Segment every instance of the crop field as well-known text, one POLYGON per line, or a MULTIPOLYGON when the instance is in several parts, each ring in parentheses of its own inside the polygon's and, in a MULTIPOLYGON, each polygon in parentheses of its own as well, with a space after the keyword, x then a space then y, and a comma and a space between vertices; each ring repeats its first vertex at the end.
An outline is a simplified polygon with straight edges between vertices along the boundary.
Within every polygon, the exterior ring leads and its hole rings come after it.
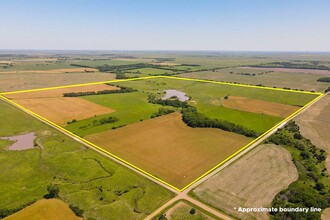
POLYGON ((269 219, 266 213, 246 213, 238 212, 234 207, 266 207, 270 205, 275 195, 283 189, 287 188, 289 184, 298 179, 298 173, 295 166, 292 161, 290 153, 285 149, 275 145, 261 145, 241 158, 241 159, 209 179, 198 187, 192 191, 194 196, 206 203, 225 212, 241 219, 269 219))
POLYGON ((226 68, 213 71, 205 71, 199 72, 185 73, 179 76, 191 78, 205 79, 228 82, 236 82, 246 84, 256 85, 260 84, 265 86, 282 88, 301 89, 308 91, 324 91, 324 89, 328 87, 328 83, 317 82, 317 78, 318 79, 325 76, 321 74, 313 74, 298 72, 285 72, 279 71, 263 70, 252 68, 226 68))
POLYGON ((247 98, 235 96, 228 96, 228 98, 223 100, 222 99, 223 106, 228 108, 241 110, 244 111, 257 113, 262 114, 271 115, 284 118, 288 117, 288 116, 299 109, 299 107, 295 106, 286 105, 272 102, 256 100, 254 99, 247 98))
POLYGON ((178 188, 182 188, 200 176, 209 169, 225 159, 245 145, 249 143, 252 139, 236 134, 218 129, 210 128, 191 128, 184 124, 179 113, 173 113, 168 115, 129 125, 119 129, 107 131, 85 137, 89 141, 96 144, 106 150, 136 165, 146 171, 178 188), (206 148, 202 146, 209 146, 206 148))
POLYGON ((74 205, 84 210, 84 218, 105 219, 143 219, 151 212, 171 198, 173 194, 156 184, 114 162, 108 158, 90 149, 44 124, 12 106, 1 101, 0 106, 1 119, 0 124, 0 137, 6 137, 34 131, 37 137, 35 141, 35 147, 29 150, 17 151, 8 151, 7 146, 13 143, 0 139, 0 147, 1 176, 0 183, 0 210, 6 209, 13 210, 24 207, 35 200, 40 200, 48 192, 47 188, 50 184, 59 186, 59 198, 69 205, 74 205))
POLYGON ((89 91, 112 90, 117 89, 117 87, 109 86, 103 84, 98 85, 85 86, 52 90, 31 92, 29 93, 20 93, 16 94, 8 95, 8 97, 14 100, 18 103, 46 118, 48 118, 52 121, 62 126, 64 126, 69 122, 73 120, 79 120, 88 118, 92 117, 96 115, 101 115, 110 113, 115 111, 113 109, 105 107, 83 99, 63 97, 63 94, 67 92, 80 92, 89 91))
POLYGON ((197 113, 214 120, 223 121, 231 126, 241 126, 240 130, 255 132, 255 137, 265 132, 314 99, 320 94, 295 92, 215 83, 211 82, 200 82, 193 80, 185 80, 174 77, 157 77, 145 79, 117 81, 112 81, 112 85, 130 89, 127 93, 126 91, 107 94, 88 94, 76 97, 60 97, 65 93, 76 93, 88 91, 98 91, 116 89, 117 87, 102 84, 90 86, 70 87, 63 89, 52 89, 8 94, 7 97, 49 120, 58 124, 125 161, 143 170, 152 176, 158 178, 177 189, 183 188, 252 141, 252 137, 211 127, 193 128, 184 122, 184 108, 172 106, 167 106, 165 110, 174 113, 163 116, 164 106, 159 103, 150 102, 150 97, 161 99, 164 95, 164 91, 170 89, 185 93, 190 100, 182 103, 196 109, 197 113), (76 108, 72 109, 72 102, 76 108), (205 144, 210 147, 204 148, 205 144))
POLYGON ((40 219, 55 220, 59 219, 76 220, 83 219, 78 217, 70 210, 69 206, 62 201, 58 199, 42 199, 44 200, 40 200, 33 204, 14 214, 4 219, 7 220, 17 220, 36 219, 40 219))
POLYGON ((115 75, 110 73, 102 73, 98 72, 92 73, 47 73, 20 73, 8 74, 0 72, 0 91, 3 92, 23 90, 32 89, 43 88, 47 87, 60 86, 76 84, 95 82, 112 80, 115 79, 115 75))

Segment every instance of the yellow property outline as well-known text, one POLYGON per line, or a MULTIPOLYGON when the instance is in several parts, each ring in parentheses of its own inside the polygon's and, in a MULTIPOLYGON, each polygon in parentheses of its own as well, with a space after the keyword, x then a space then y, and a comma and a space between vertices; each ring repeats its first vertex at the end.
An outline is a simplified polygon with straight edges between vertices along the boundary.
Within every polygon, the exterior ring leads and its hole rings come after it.
POLYGON ((0 93, 0 98, 8 102, 22 110, 40 119, 44 122, 53 126, 75 138, 79 139, 79 140, 116 159, 145 174, 177 191, 181 192, 183 191, 204 177, 228 161, 256 142, 280 125, 289 120, 322 97, 325 93, 315 92, 302 91, 296 90, 291 90, 279 88, 275 88, 262 86, 256 86, 244 84, 240 84, 225 82, 209 80, 198 79, 177 77, 169 76, 148 76, 150 77, 145 77, 126 79, 112 80, 108 81, 78 84, 35 89, 15 91, 13 92, 6 92, 0 93), (93 85, 109 83, 131 81, 150 79, 154 79, 159 78, 174 79, 190 81, 210 83, 236 86, 252 88, 281 91, 292 92, 307 94, 313 94, 318 96, 295 112, 283 120, 278 123, 267 131, 237 151, 227 158, 216 165, 199 177, 181 189, 174 186, 147 172, 125 160, 84 139, 60 126, 54 123, 32 111, 13 101, 5 97, 5 95, 39 91, 51 90, 55 89, 75 87, 93 85))

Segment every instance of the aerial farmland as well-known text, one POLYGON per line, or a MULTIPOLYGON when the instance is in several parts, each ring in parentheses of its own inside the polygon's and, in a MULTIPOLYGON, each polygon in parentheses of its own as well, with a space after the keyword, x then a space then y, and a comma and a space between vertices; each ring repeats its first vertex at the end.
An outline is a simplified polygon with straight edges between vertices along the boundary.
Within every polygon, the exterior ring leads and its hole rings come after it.
POLYGON ((0 169, 0 219, 11 220, 253 220, 330 220, 330 94, 330 62, 329 1, 246 1, 242 0, 222 1, 149 1, 145 0, 107 1, 70 1, 13 0, 1 2, 0 13, 0 169))

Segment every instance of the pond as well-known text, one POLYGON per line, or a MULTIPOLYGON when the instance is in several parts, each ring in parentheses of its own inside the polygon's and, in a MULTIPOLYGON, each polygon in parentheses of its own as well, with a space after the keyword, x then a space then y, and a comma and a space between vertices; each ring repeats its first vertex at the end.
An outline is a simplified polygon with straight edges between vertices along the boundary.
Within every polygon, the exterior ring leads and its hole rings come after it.
POLYGON ((0 139, 10 140, 15 142, 13 144, 9 146, 9 150, 15 150, 17 151, 30 149, 34 147, 34 140, 36 137, 35 133, 33 132, 29 133, 15 136, 7 137, 0 137, 0 139))
POLYGON ((174 96, 178 98, 180 101, 185 102, 183 101, 188 101, 189 99, 190 98, 186 96, 186 93, 176 90, 165 90, 165 96, 161 99, 165 100, 170 98, 174 96))

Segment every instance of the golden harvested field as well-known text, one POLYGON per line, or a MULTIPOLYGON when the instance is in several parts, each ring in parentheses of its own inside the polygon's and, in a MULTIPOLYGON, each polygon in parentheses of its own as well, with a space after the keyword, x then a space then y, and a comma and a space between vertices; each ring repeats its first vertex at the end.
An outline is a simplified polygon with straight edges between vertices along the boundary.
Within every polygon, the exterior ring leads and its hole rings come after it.
POLYGON ((270 205, 276 194, 287 187, 298 178, 298 173, 295 166, 292 161, 290 153, 285 149, 279 146, 273 145, 261 145, 246 155, 236 162, 203 183, 192 192, 202 201, 227 213, 242 219, 268 219, 267 213, 252 213, 248 214, 235 211, 234 207, 264 207, 270 205))
POLYGON ((107 81, 115 79, 115 74, 95 72, 96 73, 69 73, 71 74, 63 73, 22 73, 8 74, 4 74, 0 72, 0 92, 11 91, 25 90, 29 89, 44 88, 56 86, 60 86, 85 83, 107 81))
POLYGON ((4 71, 0 72, 0 73, 5 74, 25 73, 75 73, 92 72, 96 72, 100 71, 98 69, 90 68, 63 68, 65 69, 60 69, 42 70, 24 70, 8 71, 4 71))
POLYGON ((313 144, 314 144, 319 148, 326 150, 328 154, 327 160, 326 158, 327 169, 330 170, 330 159, 329 155, 330 151, 330 138, 329 134, 330 128, 330 95, 327 95, 320 100, 312 106, 305 112, 295 119, 299 126, 301 131, 302 135, 311 140, 313 144))
POLYGON ((246 97, 233 96, 229 95, 227 99, 223 99, 222 102, 224 106, 229 108, 250 112, 264 114, 285 118, 287 117, 296 111, 299 110, 299 107, 277 103, 264 101, 261 100, 245 98, 246 97))
POLYGON ((14 101, 28 109, 53 122, 59 125, 64 126, 70 121, 74 120, 72 119, 80 120, 92 117, 96 115, 99 115, 111 113, 116 111, 110 108, 105 107, 83 99, 74 97, 65 97, 61 98, 53 98, 31 99, 18 99, 14 101))
POLYGON ((83 219, 78 217, 72 212, 72 211, 67 204, 62 201, 58 199, 42 199, 14 214, 5 218, 5 220, 41 220, 45 219, 50 220, 78 220, 83 219))
POLYGON ((330 218, 330 208, 328 208, 324 210, 321 217, 322 220, 329 220, 330 218))
POLYGON ((106 114, 114 112, 115 110, 77 97, 63 97, 63 93, 70 92, 97 91, 108 89, 109 90, 117 89, 117 87, 110 86, 102 84, 97 84, 99 85, 83 86, 66 88, 32 92, 27 92, 7 95, 7 97, 28 109, 53 122, 59 125, 64 126, 70 121, 74 119, 79 120, 89 118, 98 115, 106 114))
POLYGON ((156 176, 178 188, 182 188, 219 163, 251 141, 252 139, 239 135, 218 129, 206 128, 192 128, 185 125, 181 118, 181 114, 176 113, 163 116, 129 125, 119 129, 107 131, 87 136, 86 139, 131 163, 156 176))

